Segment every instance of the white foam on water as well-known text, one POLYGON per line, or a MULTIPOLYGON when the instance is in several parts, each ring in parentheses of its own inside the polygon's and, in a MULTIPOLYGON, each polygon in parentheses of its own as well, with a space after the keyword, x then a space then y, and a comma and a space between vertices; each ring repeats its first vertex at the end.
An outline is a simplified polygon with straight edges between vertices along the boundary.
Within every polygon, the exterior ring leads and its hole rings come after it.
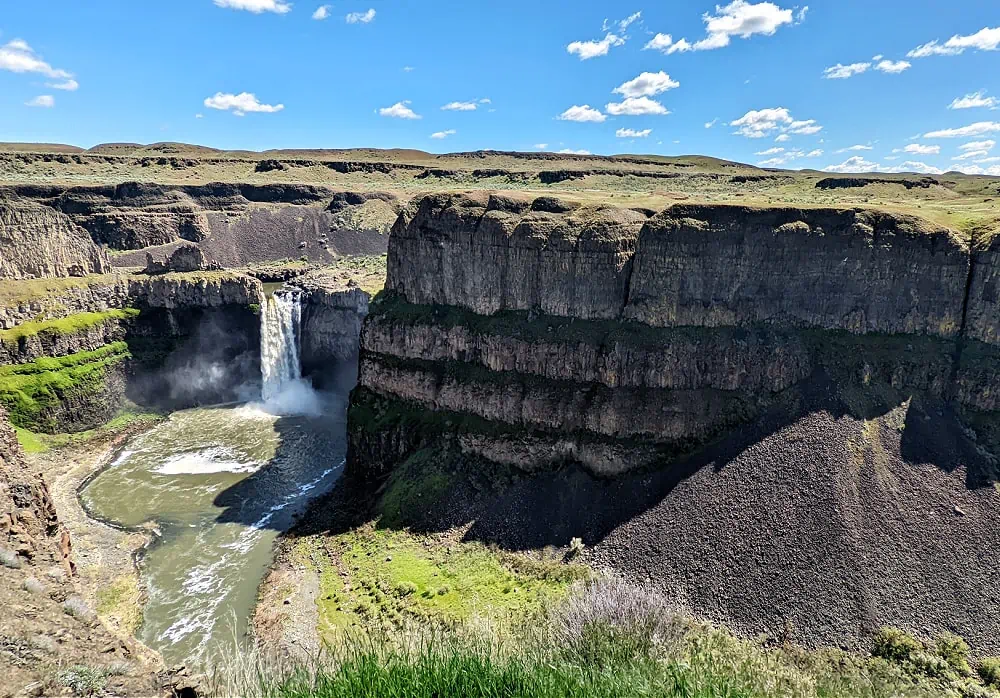
POLYGON ((256 461, 241 460, 239 455, 230 449, 219 446, 178 454, 167 459, 154 472, 165 475, 201 475, 227 472, 232 473, 249 473, 256 472, 263 464, 256 461))

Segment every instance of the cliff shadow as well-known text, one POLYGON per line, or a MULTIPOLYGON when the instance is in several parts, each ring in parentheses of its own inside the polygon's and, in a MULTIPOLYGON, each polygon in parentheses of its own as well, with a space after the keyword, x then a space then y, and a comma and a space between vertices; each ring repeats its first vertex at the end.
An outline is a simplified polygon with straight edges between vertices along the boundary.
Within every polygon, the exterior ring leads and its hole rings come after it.
POLYGON ((280 416, 273 423, 278 442, 274 457, 252 474, 218 493, 213 503, 222 509, 216 519, 217 523, 236 523, 246 526, 284 531, 297 519, 309 501, 328 492, 341 477, 346 455, 346 410, 349 391, 356 381, 357 363, 340 362, 325 373, 324 382, 326 389, 313 391, 302 399, 316 402, 304 406, 308 414, 280 416))
MULTIPOLYGON (((653 468, 611 479, 596 477, 573 462, 555 470, 513 477, 495 488, 484 484, 482 478, 464 476, 477 466, 460 462, 452 469, 455 485, 448 495, 422 514, 404 519, 411 531, 436 532, 456 526, 470 526, 464 538, 516 551, 567 545, 571 538, 580 537, 588 546, 601 542, 620 526, 658 507, 676 494, 678 487, 707 468, 719 475, 738 459, 756 461, 759 468, 783 467, 770 454, 776 441, 802 441, 791 449, 801 459, 829 459, 833 468, 845 468, 852 457, 872 468, 872 460, 888 456, 905 467, 920 467, 930 464, 948 473, 965 466, 965 487, 972 489, 990 486, 994 480, 989 463, 979 454, 956 415, 944 401, 883 386, 866 386, 863 393, 840 387, 821 371, 785 394, 780 402, 759 418, 737 428, 697 452, 653 468), (823 413, 828 426, 818 429, 811 425, 813 415, 823 413)), ((383 500, 381 526, 395 527, 402 523, 387 517, 383 500)))

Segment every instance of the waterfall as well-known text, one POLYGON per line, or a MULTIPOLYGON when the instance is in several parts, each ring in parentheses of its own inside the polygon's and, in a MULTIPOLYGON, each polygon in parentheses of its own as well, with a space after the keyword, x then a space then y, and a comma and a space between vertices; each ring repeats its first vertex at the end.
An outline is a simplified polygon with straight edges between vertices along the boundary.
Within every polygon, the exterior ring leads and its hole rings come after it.
POLYGON ((301 294, 296 291, 282 291, 267 297, 266 304, 261 313, 261 349, 262 399, 266 402, 277 396, 287 384, 301 379, 301 367, 299 353, 299 340, 301 321, 301 294))

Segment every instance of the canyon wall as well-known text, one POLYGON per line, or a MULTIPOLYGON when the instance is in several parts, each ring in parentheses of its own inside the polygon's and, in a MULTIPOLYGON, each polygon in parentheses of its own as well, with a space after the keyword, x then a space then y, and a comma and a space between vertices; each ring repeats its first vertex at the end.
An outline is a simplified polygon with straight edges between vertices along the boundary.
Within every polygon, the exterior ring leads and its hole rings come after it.
POLYGON ((433 194, 411 204, 394 224, 389 246, 387 293, 373 305, 361 337, 360 387, 353 398, 350 464, 366 474, 383 473, 408 454, 429 443, 448 442, 490 459, 531 471, 567 461, 581 463, 594 474, 609 475, 670 460, 727 433, 791 399, 790 394, 821 375, 867 391, 881 385, 902 398, 917 393, 987 416, 996 408, 994 359, 1000 357, 996 329, 996 244, 974 247, 956 232, 913 217, 859 209, 808 209, 678 205, 657 214, 625 209, 574 206, 545 197, 531 201, 484 194, 433 194))
POLYGON ((67 216, 23 197, 0 195, 0 279, 20 279, 42 277, 78 276, 109 271, 111 266, 107 253, 94 243, 86 231, 79 227, 67 216))
POLYGON ((343 254, 382 254, 386 247, 386 235, 400 208, 395 196, 389 194, 340 192, 327 187, 299 184, 239 184, 167 185, 130 182, 112 186, 88 186, 22 185, 0 188, 0 201, 19 200, 72 224, 78 232, 86 232, 95 244, 122 252, 114 257, 116 267, 144 266, 146 250, 161 260, 184 242, 198 245, 208 259, 227 267, 302 257, 319 262, 328 262, 343 254))
POLYGON ((112 274, 75 279, 34 280, 8 283, 6 303, 0 313, 0 399, 16 426, 46 432, 77 431, 101 425, 116 414, 127 399, 146 408, 175 409, 203 403, 237 399, 245 388, 259 379, 259 320, 257 309, 264 298, 261 283, 250 277, 221 271, 152 276, 112 274))

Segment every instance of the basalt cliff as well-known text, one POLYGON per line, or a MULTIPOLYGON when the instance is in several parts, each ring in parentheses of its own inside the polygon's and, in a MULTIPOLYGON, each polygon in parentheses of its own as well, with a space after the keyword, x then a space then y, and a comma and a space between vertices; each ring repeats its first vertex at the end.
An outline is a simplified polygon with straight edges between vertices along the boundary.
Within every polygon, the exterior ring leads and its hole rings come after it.
MULTIPOLYGON (((974 238, 914 217, 867 209, 759 208, 728 205, 675 205, 661 212, 571 205, 545 196, 531 201, 489 194, 439 194, 414 202, 402 212, 390 235, 386 291, 373 302, 361 334, 360 377, 349 412, 349 473, 376 480, 420 460, 430 449, 456 457, 466 470, 508 468, 521 474, 462 515, 472 537, 515 548, 566 544, 570 537, 582 536, 595 563, 664 588, 696 612, 750 632, 821 644, 853 644, 883 623, 957 631, 983 649, 1000 649, 993 591, 1000 579, 988 561, 1000 552, 1000 528, 995 523, 999 340, 997 241, 984 234, 974 238)), ((423 503, 432 519, 446 502, 423 503)))

